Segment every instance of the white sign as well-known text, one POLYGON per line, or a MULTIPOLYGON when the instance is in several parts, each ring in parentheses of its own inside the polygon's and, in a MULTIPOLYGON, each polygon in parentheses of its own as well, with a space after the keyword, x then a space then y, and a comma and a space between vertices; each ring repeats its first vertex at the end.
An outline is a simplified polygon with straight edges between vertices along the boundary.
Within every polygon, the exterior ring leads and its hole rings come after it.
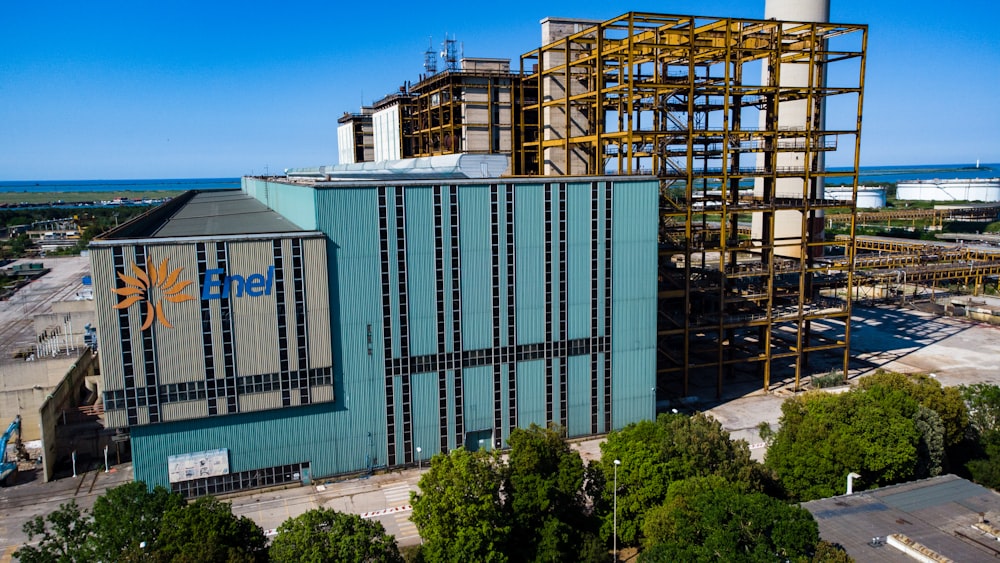
POLYGON ((168 466, 169 482, 173 483, 203 478, 229 474, 228 448, 168 456, 168 466))

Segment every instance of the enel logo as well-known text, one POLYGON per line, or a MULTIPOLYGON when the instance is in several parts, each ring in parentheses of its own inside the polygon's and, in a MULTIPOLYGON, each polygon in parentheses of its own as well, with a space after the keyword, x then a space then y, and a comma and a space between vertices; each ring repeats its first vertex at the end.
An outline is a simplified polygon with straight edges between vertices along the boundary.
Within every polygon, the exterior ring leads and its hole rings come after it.
POLYGON ((245 295, 253 297, 271 294, 274 278, 274 265, 268 267, 266 274, 252 274, 246 277, 233 274, 225 276, 223 269, 210 269, 206 271, 202 286, 201 300, 226 299, 230 297, 241 297, 245 295))

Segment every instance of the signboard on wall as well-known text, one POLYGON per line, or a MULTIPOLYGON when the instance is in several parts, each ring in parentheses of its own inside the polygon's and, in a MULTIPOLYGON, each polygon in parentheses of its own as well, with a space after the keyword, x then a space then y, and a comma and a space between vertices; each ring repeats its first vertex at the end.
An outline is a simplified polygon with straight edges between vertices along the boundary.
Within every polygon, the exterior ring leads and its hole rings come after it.
POLYGON ((228 448, 218 449, 168 456, 168 474, 170 483, 182 482, 202 478, 229 474, 228 448))

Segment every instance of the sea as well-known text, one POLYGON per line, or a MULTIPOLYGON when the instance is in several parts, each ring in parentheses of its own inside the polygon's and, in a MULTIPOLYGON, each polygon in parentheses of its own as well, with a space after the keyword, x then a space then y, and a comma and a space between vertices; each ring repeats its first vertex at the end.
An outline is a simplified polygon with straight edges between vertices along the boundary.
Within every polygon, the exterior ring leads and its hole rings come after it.
MULTIPOLYGON (((239 189, 241 178, 189 178, 183 179, 91 180, 0 181, 0 192, 39 192, 43 193, 78 192, 104 192, 119 193, 128 198, 127 192, 138 191, 155 191, 178 192, 196 190, 239 189)), ((936 179, 980 179, 1000 177, 1000 163, 972 163, 966 164, 917 165, 899 166, 862 166, 859 172, 859 183, 894 182, 909 180, 936 179)), ((831 166, 830 170, 846 170, 831 166)))
POLYGON ((0 181, 0 193, 18 192, 35 193, 105 192, 118 193, 156 191, 179 192, 194 190, 238 189, 240 185, 240 178, 194 178, 192 179, 153 179, 131 180, 57 180, 35 181, 0 181))

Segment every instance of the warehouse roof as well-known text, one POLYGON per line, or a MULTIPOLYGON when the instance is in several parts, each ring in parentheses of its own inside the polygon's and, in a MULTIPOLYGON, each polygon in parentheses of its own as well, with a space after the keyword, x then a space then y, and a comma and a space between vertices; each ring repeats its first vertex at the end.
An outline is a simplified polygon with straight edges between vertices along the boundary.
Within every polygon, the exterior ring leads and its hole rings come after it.
POLYGON ((189 191, 119 227, 94 240, 97 244, 125 239, 161 239, 191 237, 205 237, 291 233, 308 233, 259 201, 239 190, 214 190, 210 191, 189 191))
POLYGON ((899 534, 952 561, 970 561, 991 559, 1000 555, 1000 544, 994 536, 973 526, 983 520, 986 528, 1000 527, 1000 494, 954 475, 946 475, 847 495, 806 502, 802 505, 818 522, 821 536, 824 540, 842 545, 855 560, 875 562, 909 562, 913 559, 891 545, 888 536, 899 534))

